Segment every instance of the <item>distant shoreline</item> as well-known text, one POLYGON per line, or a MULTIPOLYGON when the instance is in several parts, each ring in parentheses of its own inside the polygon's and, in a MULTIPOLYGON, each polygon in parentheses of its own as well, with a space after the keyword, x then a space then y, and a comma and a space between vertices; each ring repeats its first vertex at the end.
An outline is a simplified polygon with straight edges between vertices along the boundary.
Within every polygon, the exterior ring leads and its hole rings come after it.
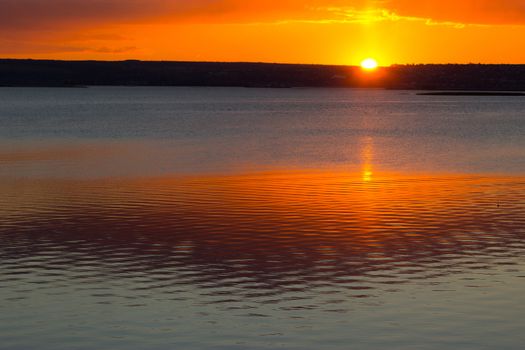
POLYGON ((398 90, 428 91, 437 96, 467 95, 486 96, 519 96, 525 93, 525 65, 442 64, 408 65, 398 65, 380 68, 372 72, 366 72, 357 66, 251 63, 197 62, 127 61, 71 61, 16 59, 0 59, 0 87, 52 87, 75 88, 91 86, 169 86, 192 87, 235 87, 258 88, 378 88, 398 90))
MULTIPOLYGON (((92 86, 77 85, 0 85, 0 89, 5 88, 16 88, 29 89, 33 88, 66 89, 87 89, 93 87, 114 87, 137 88, 151 87, 166 88, 174 87, 175 88, 182 87, 196 88, 203 87, 219 88, 222 86, 187 86, 177 85, 173 86, 165 85, 103 85, 90 85, 92 86)), ((415 95, 422 96, 462 96, 466 97, 470 96, 475 97, 525 97, 525 92, 514 92, 492 91, 477 92, 475 91, 434 91, 428 90, 425 92, 414 92, 415 95)), ((306 87, 268 87, 224 86, 226 88, 243 88, 250 89, 254 88, 269 89, 300 89, 306 87)), ((311 88, 330 89, 359 89, 359 87, 313 87, 311 88)), ((406 89, 387 89, 393 91, 411 91, 406 89)))
POLYGON ((510 92, 488 91, 479 92, 473 91, 442 91, 438 92, 429 92, 419 93, 416 95, 425 96, 514 96, 518 97, 521 96, 525 96, 525 92, 510 92))

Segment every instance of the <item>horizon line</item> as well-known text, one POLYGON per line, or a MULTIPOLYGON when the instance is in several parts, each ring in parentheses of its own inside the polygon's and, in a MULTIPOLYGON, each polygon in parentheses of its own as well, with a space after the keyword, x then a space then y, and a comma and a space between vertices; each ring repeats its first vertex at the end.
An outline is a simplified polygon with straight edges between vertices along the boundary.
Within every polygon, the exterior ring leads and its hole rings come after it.
MULTIPOLYGON (((260 61, 231 61, 193 60, 147 60, 130 58, 117 60, 84 59, 65 59, 43 58, 33 58, 29 57, 25 58, 0 57, 0 61, 43 61, 66 62, 96 62, 119 63, 131 62, 150 63, 200 63, 233 64, 250 64, 273 65, 287 65, 310 66, 344 67, 353 67, 360 68, 360 65, 356 64, 338 64, 316 63, 300 63, 260 61)), ((477 63, 473 62, 465 63, 456 63, 450 62, 448 63, 395 63, 388 65, 379 65, 378 68, 389 68, 399 66, 441 66, 445 65, 464 66, 480 65, 489 66, 516 66, 525 65, 525 63, 477 63)))

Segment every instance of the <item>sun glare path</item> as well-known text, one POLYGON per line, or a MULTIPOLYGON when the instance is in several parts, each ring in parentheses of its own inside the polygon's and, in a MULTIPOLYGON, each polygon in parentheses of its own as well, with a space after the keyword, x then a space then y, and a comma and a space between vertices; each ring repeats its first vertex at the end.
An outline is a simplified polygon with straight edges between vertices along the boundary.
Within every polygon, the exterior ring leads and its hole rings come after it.
POLYGON ((367 58, 361 62, 361 67, 365 70, 371 71, 376 69, 378 67, 378 63, 375 59, 371 58, 367 58))

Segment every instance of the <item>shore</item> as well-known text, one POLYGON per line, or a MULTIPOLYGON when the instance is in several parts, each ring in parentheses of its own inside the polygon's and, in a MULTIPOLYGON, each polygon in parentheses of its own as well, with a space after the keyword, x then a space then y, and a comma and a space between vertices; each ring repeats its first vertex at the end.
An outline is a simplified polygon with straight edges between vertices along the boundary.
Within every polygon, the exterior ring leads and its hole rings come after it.
POLYGON ((498 96, 508 96, 509 92, 525 92, 525 65, 486 65, 476 64, 458 65, 454 64, 438 65, 395 65, 388 67, 382 67, 370 72, 363 71, 360 67, 352 66, 262 63, 186 62, 135 61, 73 61, 0 59, 0 86, 9 87, 71 87, 94 86, 182 86, 280 88, 306 87, 347 88, 380 88, 397 90, 432 91, 471 91, 477 95, 488 92, 498 92, 498 96))

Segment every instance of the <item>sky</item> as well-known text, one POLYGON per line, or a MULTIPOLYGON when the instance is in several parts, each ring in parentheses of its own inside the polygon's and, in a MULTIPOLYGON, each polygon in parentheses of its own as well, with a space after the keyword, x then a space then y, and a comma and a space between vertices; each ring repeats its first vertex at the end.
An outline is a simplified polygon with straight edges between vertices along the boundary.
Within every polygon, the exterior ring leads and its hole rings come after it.
POLYGON ((355 65, 369 57, 377 59, 381 65, 424 63, 525 63, 525 0, 243 0, 0 0, 0 58, 28 58, 120 60, 129 59, 154 60, 232 61, 329 64, 355 65))

